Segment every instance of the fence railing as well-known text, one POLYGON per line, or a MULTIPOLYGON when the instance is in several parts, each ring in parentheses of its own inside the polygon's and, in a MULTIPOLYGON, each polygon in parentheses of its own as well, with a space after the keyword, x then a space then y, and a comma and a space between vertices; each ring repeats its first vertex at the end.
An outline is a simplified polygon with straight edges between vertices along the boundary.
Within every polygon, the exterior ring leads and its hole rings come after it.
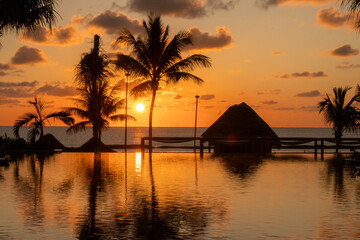
MULTIPOLYGON (((334 150, 337 152, 345 149, 350 151, 353 150, 360 149, 360 138, 343 138, 337 141, 335 138, 310 138, 298 137, 276 138, 259 137, 255 138, 207 138, 199 137, 195 138, 191 137, 153 137, 151 141, 164 144, 177 144, 196 141, 197 144, 190 146, 168 145, 152 146, 152 148, 181 148, 199 150, 202 157, 206 148, 210 152, 218 144, 230 144, 253 143, 256 147, 258 155, 263 155, 263 145, 271 143, 272 149, 283 150, 283 149, 296 150, 313 150, 314 156, 316 160, 319 152, 322 160, 324 158, 325 150, 334 150)), ((140 146, 143 152, 150 147, 148 143, 150 137, 142 137, 140 146)))

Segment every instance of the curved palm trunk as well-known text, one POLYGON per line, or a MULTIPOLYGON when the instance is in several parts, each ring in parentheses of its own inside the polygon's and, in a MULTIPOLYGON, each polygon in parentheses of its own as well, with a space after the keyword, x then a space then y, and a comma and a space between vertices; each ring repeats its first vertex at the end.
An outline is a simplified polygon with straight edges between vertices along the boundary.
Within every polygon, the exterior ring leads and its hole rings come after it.
POLYGON ((152 94, 152 98, 150 107, 149 116, 149 153, 152 153, 152 128, 153 112, 154 106, 156 95, 156 90, 154 89, 152 94))

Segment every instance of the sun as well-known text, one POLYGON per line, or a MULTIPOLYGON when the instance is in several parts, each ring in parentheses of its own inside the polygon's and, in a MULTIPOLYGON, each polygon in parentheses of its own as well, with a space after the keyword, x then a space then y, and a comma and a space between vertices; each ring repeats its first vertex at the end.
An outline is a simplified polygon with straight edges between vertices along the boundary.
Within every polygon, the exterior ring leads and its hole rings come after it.
POLYGON ((138 103, 135 108, 138 112, 140 112, 144 111, 145 108, 143 104, 142 103, 138 103))

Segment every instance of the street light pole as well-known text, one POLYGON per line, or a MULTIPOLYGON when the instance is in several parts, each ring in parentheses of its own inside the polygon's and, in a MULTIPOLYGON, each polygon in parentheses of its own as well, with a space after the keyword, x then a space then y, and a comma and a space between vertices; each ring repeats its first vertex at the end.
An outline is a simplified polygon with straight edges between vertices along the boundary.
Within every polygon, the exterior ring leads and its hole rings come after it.
POLYGON ((127 112, 128 108, 128 77, 131 75, 128 73, 125 74, 126 78, 126 93, 125 110, 125 140, 124 147, 126 153, 127 150, 127 120, 128 116, 127 112))
POLYGON ((195 96, 196 100, 196 105, 195 116, 195 120, 194 135, 194 151, 196 154, 196 133, 197 123, 197 119, 198 103, 199 95, 197 95, 195 96))

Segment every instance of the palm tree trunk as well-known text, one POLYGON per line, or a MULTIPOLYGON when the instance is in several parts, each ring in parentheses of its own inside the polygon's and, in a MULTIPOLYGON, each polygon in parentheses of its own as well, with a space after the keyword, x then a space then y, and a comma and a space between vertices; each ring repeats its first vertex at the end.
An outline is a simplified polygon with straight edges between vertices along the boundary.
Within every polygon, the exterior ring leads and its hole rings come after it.
POLYGON ((43 136, 43 126, 44 125, 40 124, 40 138, 44 137, 43 136))
POLYGON ((152 128, 153 112, 154 106, 156 95, 156 90, 154 89, 152 94, 152 98, 150 107, 149 116, 149 153, 152 153, 152 128))
POLYGON ((343 128, 340 127, 336 128, 335 133, 336 149, 336 154, 338 157, 339 153, 339 148, 341 144, 342 133, 342 129, 343 128))

